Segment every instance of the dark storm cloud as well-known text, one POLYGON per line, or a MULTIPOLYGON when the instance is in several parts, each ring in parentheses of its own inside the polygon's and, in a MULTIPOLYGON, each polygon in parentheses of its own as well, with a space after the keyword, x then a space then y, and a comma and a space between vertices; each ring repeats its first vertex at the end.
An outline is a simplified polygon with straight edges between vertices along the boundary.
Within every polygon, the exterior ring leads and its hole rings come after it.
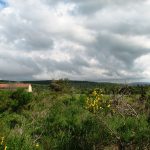
POLYGON ((140 70, 138 67, 138 70, 134 69, 134 60, 143 55, 149 54, 150 50, 149 48, 145 48, 134 43, 126 38, 122 38, 121 36, 116 36, 115 34, 107 33, 101 33, 97 36, 97 40, 92 45, 88 45, 89 50, 88 51, 88 57, 95 58, 99 63, 99 68, 103 68, 107 70, 107 71, 105 74, 105 75, 110 77, 110 78, 115 75, 115 76, 119 77, 123 77, 124 76, 122 72, 121 74, 121 70, 128 71, 126 72, 131 72, 135 74, 140 70))
POLYGON ((32 75, 36 74, 34 73, 39 73, 41 70, 34 61, 30 57, 26 57, 19 55, 15 54, 17 55, 17 57, 9 54, 1 54, 0 57, 0 67, 1 69, 0 74, 0 78, 4 79, 17 80, 24 79, 28 79, 28 80, 32 78, 32 75))
POLYGON ((68 2, 73 2, 77 4, 77 9, 78 7, 79 12, 83 13, 87 15, 88 13, 88 15, 92 13, 96 13, 95 12, 108 7, 123 7, 127 6, 131 7, 138 4, 139 5, 143 2, 147 0, 140 1, 142 0, 125 0, 127 1, 121 0, 88 0, 84 1, 78 0, 72 0, 74 1, 70 0, 70 1, 68 0, 68 2))
POLYGON ((96 56, 98 56, 102 54, 106 56, 108 58, 113 56, 116 60, 122 61, 124 65, 128 68, 130 68, 132 66, 133 60, 134 60, 140 56, 149 52, 150 50, 139 46, 134 43, 131 42, 126 39, 119 38, 114 35, 111 35, 111 33, 106 33, 108 34, 102 34, 98 35, 96 43, 95 42, 94 46, 92 45, 97 52, 95 52, 96 56))
POLYGON ((5 14, 3 14, 7 16, 6 17, 2 17, 2 21, 0 25, 2 25, 2 28, 0 29, 1 33, 1 37, 2 35, 4 40, 5 39, 8 44, 11 44, 15 46, 16 48, 24 50, 45 50, 52 48, 53 44, 53 41, 50 35, 45 32, 45 31, 41 29, 40 25, 36 25, 37 22, 33 21, 35 20, 30 20, 27 18, 21 18, 21 14, 14 14, 17 12, 11 12, 13 13, 9 15, 5 14), (13 17, 13 21, 12 19, 13 17))
POLYGON ((49 70, 53 72, 56 70, 62 71, 63 72, 72 73, 81 74, 82 70, 82 67, 89 67, 89 65, 87 61, 83 59, 80 55, 76 55, 75 53, 75 58, 74 56, 71 60, 67 61, 59 61, 61 62, 51 59, 43 59, 39 60, 39 62, 37 63, 42 64, 42 68, 47 69, 45 70, 49 70))

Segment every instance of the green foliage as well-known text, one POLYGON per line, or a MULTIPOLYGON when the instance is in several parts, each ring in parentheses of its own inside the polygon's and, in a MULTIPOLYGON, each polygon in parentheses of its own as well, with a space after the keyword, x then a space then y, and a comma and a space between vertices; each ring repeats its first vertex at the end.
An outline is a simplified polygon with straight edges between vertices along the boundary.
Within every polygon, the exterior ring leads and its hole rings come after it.
POLYGON ((11 107, 13 111, 17 111, 18 110, 25 105, 29 103, 32 99, 32 94, 27 92, 23 89, 18 89, 17 91, 13 92, 11 96, 9 97, 12 99, 11 103, 11 107))
POLYGON ((7 91, 0 91, 0 112, 3 112, 7 110, 9 106, 11 101, 10 98, 11 92, 7 91))
POLYGON ((0 91, 0 112, 3 112, 7 110, 17 111, 30 102, 31 102, 32 98, 32 93, 29 93, 27 92, 23 89, 19 89, 15 91, 0 91))
POLYGON ((116 145, 125 149, 131 149, 130 147, 134 146, 134 149, 148 149, 150 145, 150 88, 137 86, 129 87, 118 85, 104 83, 99 84, 95 83, 85 82, 74 83, 73 88, 69 81, 60 80, 53 82, 59 86, 59 90, 55 89, 56 86, 51 84, 51 88, 45 85, 34 85, 34 93, 28 93, 21 89, 14 91, 0 91, 0 143, 3 136, 4 138, 3 143, 0 148, 3 150, 6 144, 8 150, 37 150, 35 149, 44 150, 80 150, 105 149, 105 145, 109 149, 113 149, 113 145, 116 145), (87 102, 88 98, 91 102, 90 105, 94 108, 98 102, 100 110, 98 111, 91 111, 91 109, 87 109, 87 102), (139 100, 140 96, 144 97, 144 101, 140 102, 139 100), (95 87, 97 87, 96 92, 92 93, 95 87), (103 92, 99 92, 100 86, 103 92))
MULTIPOLYGON (((109 132, 106 130, 102 130, 105 128, 103 124, 97 120, 95 116, 88 111, 83 108, 80 101, 80 98, 79 100, 74 97, 71 98, 58 103, 51 109, 45 122, 46 122, 45 131, 45 136, 49 136, 48 143, 46 138, 43 142, 47 143, 45 149, 58 149, 71 150, 69 149, 76 150, 81 150, 85 149, 88 150, 92 149, 93 145, 95 145, 99 142, 103 143, 104 144, 108 139, 109 132)), ((81 101, 84 101, 81 97, 81 101)))
POLYGON ((8 140, 7 138, 7 148, 10 150, 15 150, 13 149, 18 150, 29 150, 29 149, 33 150, 33 144, 31 142, 29 137, 20 135, 21 136, 16 135, 18 136, 10 136, 8 140))
POLYGON ((70 91, 70 89, 69 80, 67 79, 60 79, 58 80, 53 80, 50 84, 50 88, 55 91, 58 92, 65 92, 70 91))
POLYGON ((143 148, 145 144, 150 142, 150 126, 148 124, 147 120, 145 116, 139 116, 139 118, 135 117, 123 117, 119 115, 118 116, 114 116, 108 119, 107 122, 107 123, 109 126, 115 133, 120 139, 119 141, 125 145, 132 144, 136 144, 138 146, 143 146, 143 148))

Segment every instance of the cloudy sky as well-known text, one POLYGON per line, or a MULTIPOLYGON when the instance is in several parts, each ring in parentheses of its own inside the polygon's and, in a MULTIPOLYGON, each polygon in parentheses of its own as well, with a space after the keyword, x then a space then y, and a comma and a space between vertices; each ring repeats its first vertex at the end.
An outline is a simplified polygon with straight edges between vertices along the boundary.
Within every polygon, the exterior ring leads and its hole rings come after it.
POLYGON ((68 78, 74 80, 110 81, 120 80, 125 81, 150 81, 150 4, 150 0, 6 0, 0 0, 0 79, 19 80, 30 80, 49 79, 68 78))

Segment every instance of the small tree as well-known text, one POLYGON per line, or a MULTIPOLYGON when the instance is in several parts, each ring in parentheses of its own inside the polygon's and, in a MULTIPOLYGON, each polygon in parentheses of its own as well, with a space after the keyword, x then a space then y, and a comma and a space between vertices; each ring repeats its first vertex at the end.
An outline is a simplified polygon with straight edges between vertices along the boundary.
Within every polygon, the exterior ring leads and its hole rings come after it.
POLYGON ((69 81, 68 79, 60 79, 58 80, 53 80, 50 85, 50 88, 55 91, 58 92, 66 92, 70 89, 69 86, 70 88, 69 81))

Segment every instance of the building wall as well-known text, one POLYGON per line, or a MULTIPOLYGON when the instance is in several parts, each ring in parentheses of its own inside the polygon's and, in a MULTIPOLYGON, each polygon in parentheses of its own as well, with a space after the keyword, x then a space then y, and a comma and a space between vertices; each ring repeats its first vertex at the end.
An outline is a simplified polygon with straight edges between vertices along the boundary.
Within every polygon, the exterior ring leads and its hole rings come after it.
POLYGON ((30 84, 28 87, 28 92, 32 92, 32 86, 30 84))
POLYGON ((18 89, 21 88, 28 92, 32 92, 32 86, 33 85, 29 84, 25 86, 20 87, 22 86, 18 87, 20 86, 15 86, 11 85, 7 87, 0 87, 0 90, 9 90, 13 91, 18 89))

